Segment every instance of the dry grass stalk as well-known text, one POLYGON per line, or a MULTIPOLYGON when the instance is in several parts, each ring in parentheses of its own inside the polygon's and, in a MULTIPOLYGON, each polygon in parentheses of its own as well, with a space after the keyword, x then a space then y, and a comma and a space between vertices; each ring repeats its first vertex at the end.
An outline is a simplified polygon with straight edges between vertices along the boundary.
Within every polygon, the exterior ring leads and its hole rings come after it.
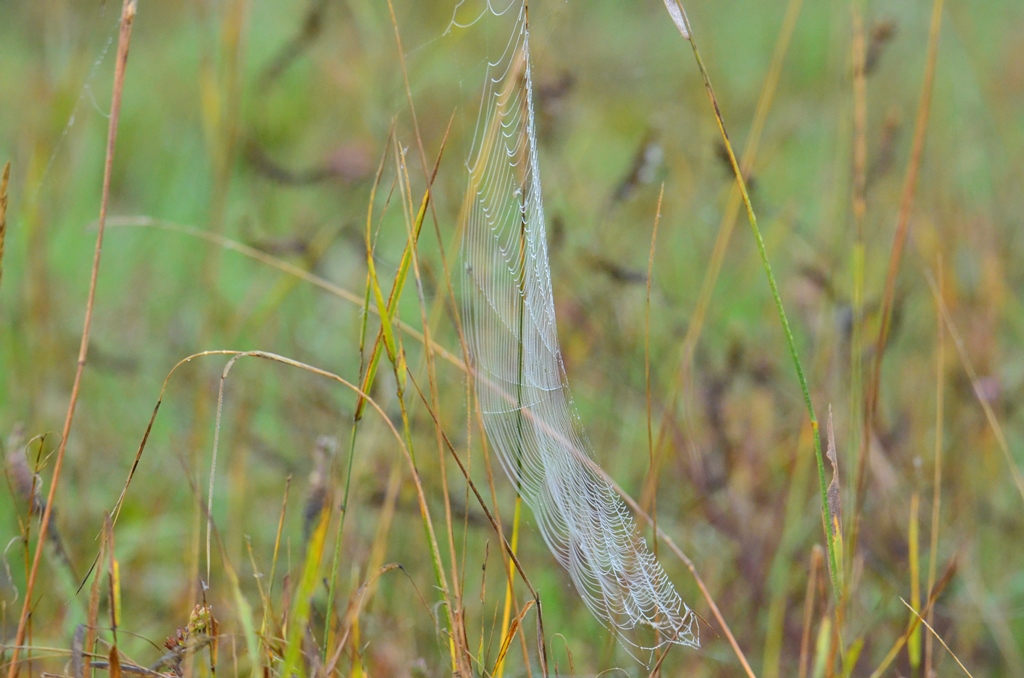
POLYGON ((885 285, 881 315, 881 324, 876 340, 873 366, 867 383, 854 500, 854 520, 850 535, 849 545, 851 553, 856 551, 859 530, 860 514, 857 509, 862 505, 866 486, 867 464, 871 439, 874 434, 874 419, 878 405, 882 363, 890 332, 895 298, 896 280, 899 272, 903 249, 909 234, 910 217, 914 201, 930 116, 932 95, 937 63, 943 4, 943 0, 934 0, 933 4, 928 46, 927 63, 918 106, 911 152, 902 190, 899 213, 891 251, 885 285))
POLYGON ((3 260, 7 221, 8 193, 8 187, 10 172, 10 163, 8 160, 4 166, 2 176, 0 179, 0 283, 2 283, 3 271, 3 260))
MULTIPOLYGON (((901 597, 901 601, 909 609, 922 625, 924 625, 933 637, 938 640, 943 647, 947 651, 957 664, 969 678, 973 678, 971 673, 964 665, 954 652, 952 651, 944 640, 921 614, 916 610, 901 597)), ((931 676, 930 672, 924 675, 931 676)))
POLYGON ((122 10, 109 123, 100 214, 78 361, 67 412, 56 457, 53 474, 40 528, 40 532, 26 586, 26 593, 16 635, 7 678, 15 678, 19 666, 17 661, 20 647, 24 641, 33 594, 46 535, 51 522, 53 501, 59 482, 67 445, 88 353, 89 340, 111 183, 114 152, 120 115, 124 78, 133 23, 136 13, 136 0, 124 0, 122 10))

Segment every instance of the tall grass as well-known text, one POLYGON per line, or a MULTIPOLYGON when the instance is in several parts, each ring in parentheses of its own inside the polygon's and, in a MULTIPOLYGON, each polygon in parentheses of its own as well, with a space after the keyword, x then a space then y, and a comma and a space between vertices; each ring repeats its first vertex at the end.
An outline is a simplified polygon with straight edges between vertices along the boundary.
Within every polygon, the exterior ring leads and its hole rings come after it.
MULTIPOLYGON (((583 607, 494 462, 473 391, 457 285, 459 214, 483 57, 500 35, 441 36, 453 8, 429 3, 311 2, 303 11, 237 0, 222 5, 140 6, 127 0, 120 8, 17 6, 0 28, 0 99, 22 102, 0 113, 0 219, 0 414, 8 491, 0 491, 0 669, 16 675, 559 675, 642 670, 583 607)), ((1012 217, 1022 206, 1013 168, 1022 140, 1014 112, 1023 103, 1011 56, 1017 4, 913 7, 693 2, 677 5, 694 63, 663 9, 536 2, 531 14, 551 259, 562 344, 582 422, 598 442, 600 471, 645 527, 670 577, 701 618, 704 649, 658 653, 652 674, 705 676, 1016 675, 1022 660, 1018 583, 1020 474, 1017 339, 1022 323, 1012 217), (665 153, 651 173, 629 170, 651 143, 665 153), (754 237, 733 237, 742 205, 754 237), (823 433, 814 414, 828 403, 835 413, 823 433)))

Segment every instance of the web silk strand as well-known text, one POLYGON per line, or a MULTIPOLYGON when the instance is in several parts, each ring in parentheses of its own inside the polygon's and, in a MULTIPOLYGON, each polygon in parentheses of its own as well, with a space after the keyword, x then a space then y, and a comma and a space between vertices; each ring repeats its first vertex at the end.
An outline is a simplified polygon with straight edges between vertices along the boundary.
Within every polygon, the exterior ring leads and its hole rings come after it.
POLYGON ((527 8, 520 2, 515 26, 500 58, 489 64, 469 166, 463 244, 463 316, 484 427, 504 469, 535 516, 540 531, 552 553, 568 573, 586 606, 629 647, 652 652, 667 643, 699 647, 697 616, 685 605, 634 523, 634 518, 613 489, 594 471, 590 444, 583 432, 570 392, 558 341, 537 154, 527 8))

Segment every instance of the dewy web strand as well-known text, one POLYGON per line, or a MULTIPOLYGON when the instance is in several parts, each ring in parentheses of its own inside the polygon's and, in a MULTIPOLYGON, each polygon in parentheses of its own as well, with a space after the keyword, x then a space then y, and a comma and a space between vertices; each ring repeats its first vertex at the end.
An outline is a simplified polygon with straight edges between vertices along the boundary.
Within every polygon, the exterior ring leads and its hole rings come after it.
POLYGON ((515 25, 501 57, 489 64, 470 160, 465 209, 463 299, 467 338, 473 361, 478 397, 486 432, 512 482, 533 512, 547 545, 569 574, 584 602, 597 618, 630 646, 650 651, 668 642, 697 648, 699 640, 695 613, 683 602, 636 527, 631 514, 614 491, 593 469, 589 443, 584 435, 570 393, 558 342, 537 153, 526 4, 518 0, 501 13, 490 5, 480 20, 504 17, 515 25))

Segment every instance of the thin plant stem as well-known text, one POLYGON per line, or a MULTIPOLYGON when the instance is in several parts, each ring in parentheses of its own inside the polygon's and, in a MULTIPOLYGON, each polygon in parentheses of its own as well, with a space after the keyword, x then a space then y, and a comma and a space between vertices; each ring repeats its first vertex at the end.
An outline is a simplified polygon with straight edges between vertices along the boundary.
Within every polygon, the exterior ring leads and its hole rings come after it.
MULTIPOLYGON (((657 489, 658 483, 655 456, 652 415, 651 361, 650 340, 651 292, 656 243, 661 218, 664 193, 664 182, 660 186, 652 232, 647 274, 645 302, 645 330, 644 334, 646 422, 648 443, 648 476, 644 487, 650 487, 650 498, 649 502, 653 531, 657 533, 657 489)), ((670 643, 649 675, 653 677, 660 675, 660 668, 672 646, 670 643)), ((658 559, 658 540, 654 538, 652 550, 655 558, 658 559)), ((661 644, 661 630, 657 627, 656 638, 656 646, 661 644)))
POLYGON ((801 637, 798 678, 806 678, 808 673, 810 654, 811 629, 815 605, 815 596, 818 585, 818 573, 824 559, 823 553, 819 543, 812 547, 810 569, 806 587, 803 620, 803 628, 801 637))
POLYGON ((970 360, 970 355, 947 307, 931 274, 926 269, 925 276, 940 310, 949 336, 952 341, 964 370, 971 384, 972 389, 990 427, 999 449, 1002 454, 1019 495, 1024 499, 1024 478, 1010 449, 1007 437, 988 399, 985 395, 977 372, 970 360))
MULTIPOLYGON (((349 502, 358 428, 362 413, 362 400, 357 398, 350 434, 346 472, 340 507, 341 513, 336 533, 328 591, 327 608, 329 615, 333 613, 345 523, 349 508, 349 502)), ((360 366, 358 374, 364 391, 368 391, 367 384, 372 385, 371 367, 367 366, 365 350, 369 319, 368 310, 371 304, 371 282, 368 274, 362 304, 359 341, 360 366)), ((371 228, 376 192, 380 184, 392 136, 390 132, 370 191, 367 213, 367 229, 371 228)), ((326 624, 322 658, 326 661, 326 654, 331 644, 331 623, 326 624)), ((373 366, 380 347, 380 338, 379 333, 369 365, 373 366)))
MULTIPOLYGON (((517 299, 516 303, 518 310, 516 336, 521 338, 525 321, 526 291, 525 265, 526 247, 526 224, 525 215, 520 221, 518 274, 519 278, 517 299)), ((517 442, 524 440, 523 388, 523 374, 525 354, 525 348, 520 338, 517 349, 516 409, 517 442)), ((516 497, 512 528, 512 547, 514 551, 517 547, 521 513, 521 493, 522 459, 523 452, 521 447, 517 450, 516 497)), ((510 618, 514 592, 514 576, 509 567, 507 579, 501 630, 500 634, 501 646, 507 649, 507 636, 510 626, 510 618)), ((494 672, 495 678, 502 678, 504 671, 504 660, 507 652, 502 651, 496 663, 494 672)))
MULTIPOLYGON (((732 235, 742 202, 738 189, 734 188, 730 193, 729 200, 722 217, 709 261, 681 348, 677 376, 672 395, 663 409, 657 438, 654 448, 656 469, 660 469, 663 456, 662 451, 672 417, 677 408, 682 391, 684 395, 691 382, 690 377, 694 352, 701 334, 728 245, 732 235)), ((783 66, 804 0, 790 0, 773 52, 759 97, 742 157, 742 166, 745 174, 749 174, 757 157, 763 130, 774 101, 783 66)), ((649 503, 651 488, 647 486, 643 493, 641 504, 647 507, 649 503)))
MULTIPOLYGON (((299 278, 339 298, 361 307, 363 303, 360 296, 327 280, 280 259, 233 240, 188 226, 142 216, 119 220, 118 226, 150 227, 197 238, 218 246, 237 252, 258 262, 299 278)), ((694 578, 728 641, 750 677, 754 674, 713 598, 692 562, 668 534, 659 527, 655 533, 684 564, 694 578)), ((466 372, 470 369, 464 360, 457 357, 433 339, 429 340, 418 330, 396 317, 391 324, 401 330, 404 335, 421 344, 428 345, 434 353, 462 372, 466 372)), ((649 525, 653 525, 653 520, 635 499, 612 479, 604 470, 581 452, 577 458, 608 483, 630 508, 649 525)), ((367 308, 367 312, 382 317, 387 317, 386 306, 373 303, 367 308)), ((465 356, 464 335, 460 335, 460 343, 465 356)), ((488 479, 494 496, 493 479, 489 474, 488 479)), ((558 437, 558 432, 548 430, 547 434, 558 437)), ((505 539, 500 529, 500 523, 495 522, 500 535, 505 539)), ((131 473, 138 465, 138 453, 131 473)), ((516 565, 515 558, 510 558, 512 567, 516 565)), ((482 427, 477 410, 478 426, 482 427)), ((490 512, 496 521, 497 514, 490 512)), ((125 495, 123 490, 119 504, 125 495)), ((357 390, 357 395, 364 392, 357 390)))
POLYGON ((722 114, 708 74, 680 0, 676 0, 690 37, 689 41, 704 83, 727 154, 739 188, 758 250, 798 379, 810 420, 815 453, 818 470, 823 520, 827 545, 829 565, 834 595, 839 600, 840 583, 836 549, 837 535, 833 524, 828 515, 827 485, 818 422, 813 406, 808 385, 799 356, 795 341, 770 264, 765 246, 747 188, 745 178, 738 162, 727 132, 722 114))
POLYGON ((32 598, 42 554, 50 524, 55 496, 59 481, 88 355, 89 340, 102 250, 112 177, 113 161, 120 115, 125 72, 133 23, 137 9, 136 0, 123 0, 107 140, 98 228, 76 370, 67 411, 57 452, 47 500, 41 521, 35 550, 26 586, 23 605, 14 642, 7 678, 14 678, 18 671, 18 654, 24 640, 32 603, 32 598))
MULTIPOLYGON (((943 274, 942 257, 937 260, 936 273, 936 335, 937 339, 936 354, 936 379, 935 438, 932 512, 931 516, 928 577, 926 587, 929 597, 934 586, 938 561, 937 556, 942 490, 942 464, 944 401, 945 332, 941 305, 938 301, 942 294, 943 274)), ((929 634, 926 638, 924 676, 928 677, 932 675, 933 636, 929 634)), ((932 621, 933 611, 929 609, 925 622, 930 630, 932 621)))
MULTIPOLYGON (((896 640, 870 678, 880 678, 895 660, 923 619, 918 615, 914 615, 908 623, 905 630, 896 640)), ((925 616, 930 611, 938 597, 952 578, 956 568, 956 562, 955 557, 947 567, 943 576, 934 590, 930 592, 924 612, 925 616)))
MULTIPOLYGON (((165 378, 135 459, 112 515, 112 523, 116 521, 116 516, 144 452, 149 436, 161 406, 171 378, 179 368, 198 358, 218 355, 232 358, 225 369, 242 357, 254 357, 302 370, 334 381, 348 388, 375 410, 396 441, 411 472, 421 511, 428 515, 424 490, 409 445, 409 430, 401 434, 381 406, 370 396, 356 385, 336 374, 284 356, 263 351, 210 350, 187 356, 172 367, 165 378)), ((227 560, 215 524, 211 531, 221 553, 231 582, 236 602, 244 613, 248 610, 247 605, 238 588, 237 574, 227 560)), ((247 644, 254 657, 258 656, 254 627, 243 618, 243 623, 247 644)), ((428 521, 428 534, 432 536, 428 521)))
POLYGON ((866 485, 868 458, 878 404, 882 364, 891 326, 897 276, 899 272, 903 249, 909 234, 910 214, 913 206, 931 109, 931 102, 937 62, 943 4, 943 0, 933 0, 927 57, 927 63, 917 111, 911 154, 904 181, 896 229, 894 236, 884 290, 881 314, 881 324, 875 344, 873 365, 867 384, 854 499, 854 519, 849 541, 849 553, 855 553, 860 527, 860 514, 859 507, 863 504, 866 485))
MULTIPOLYGON (((645 386, 649 464, 648 471, 649 477, 647 482, 651 485, 650 503, 653 529, 657 531, 657 472, 655 466, 655 455, 652 418, 652 404, 650 338, 651 294, 654 261, 658 231, 661 218, 662 203, 664 194, 664 183, 661 184, 655 212, 655 217, 652 232, 647 275, 645 305, 645 332, 644 336, 645 352, 645 386)), ((653 546, 653 551, 656 558, 658 554, 658 543, 655 539, 653 546)))
MULTIPOLYGON (((862 10, 863 0, 854 0, 851 5, 852 34, 851 53, 853 68, 852 88, 853 92, 853 185, 852 208, 854 223, 854 239, 852 253, 852 323, 850 333, 850 422, 863 421, 863 376, 865 258, 864 223, 867 205, 866 189, 867 185, 867 108, 866 49, 862 10)), ((869 439, 862 438, 852 440, 851 448, 859 455, 869 443, 869 439)), ((851 592, 845 587, 840 605, 844 608, 851 592)), ((856 504, 850 514, 855 515, 858 509, 856 504)), ((850 430, 855 432, 857 427, 851 425, 850 430)), ((855 560, 851 557, 849 561, 851 565, 855 560)))
POLYGON ((964 665, 961 661, 926 619, 904 600, 901 597, 901 602, 911 610, 911 611, 928 630, 930 633, 930 637, 934 636, 942 645, 958 665, 969 678, 973 678, 971 673, 964 665))
MULTIPOLYGON (((461 580, 458 569, 458 559, 456 551, 445 456, 440 423, 435 423, 435 435, 438 451, 441 482, 451 573, 451 591, 453 598, 452 623, 452 635, 460 670, 468 675, 472 675, 471 656, 465 630, 461 580)), ((399 170, 404 178, 404 186, 410 202, 407 223, 408 250, 410 254, 415 287, 425 341, 424 348, 432 409, 440 420, 440 396, 437 384, 436 363, 430 347, 431 332, 419 263, 417 237, 425 216, 425 210, 421 208, 414 225, 412 220, 411 199, 411 186, 405 154, 396 142, 396 152, 399 156, 399 170)), ((430 204, 428 187, 423 205, 430 204)), ((438 159, 442 156, 447 137, 446 133, 438 159)), ((431 181, 436 174, 437 164, 434 173, 427 176, 431 181)))
MULTIPOLYGON (((411 433, 411 424, 405 401, 405 389, 408 373, 404 349, 393 329, 390 312, 385 312, 380 315, 384 347, 392 366, 396 384, 396 396, 401 414, 406 449, 415 474, 415 456, 411 433)), ((430 553, 436 582, 442 596, 449 630, 454 634, 453 613, 449 586, 447 582, 429 509, 422 495, 419 506, 430 553)), ((366 235, 367 265, 373 292, 378 308, 389 308, 385 301, 378 281, 370 232, 368 228, 366 235)), ((454 646, 450 646, 453 669, 458 674, 459 665, 454 646)))
POLYGON ((0 180, 0 282, 2 282, 3 270, 3 259, 6 230, 6 217, 8 202, 8 185, 10 174, 10 161, 7 161, 4 166, 0 180))
MULTIPOLYGON (((507 555, 520 575, 532 596, 537 608, 538 618, 538 642, 539 656, 543 676, 547 677, 547 654, 543 628, 543 624, 540 598, 539 594, 530 581, 511 546, 505 537, 491 510, 487 506, 468 473, 468 469, 457 453, 454 446, 442 428, 441 433, 447 448, 453 457, 488 520, 500 539, 507 555)), ((426 398, 414 379, 410 378, 422 401, 426 404, 426 398)), ((439 423, 434 412, 428 406, 428 412, 440 429, 439 423)))

